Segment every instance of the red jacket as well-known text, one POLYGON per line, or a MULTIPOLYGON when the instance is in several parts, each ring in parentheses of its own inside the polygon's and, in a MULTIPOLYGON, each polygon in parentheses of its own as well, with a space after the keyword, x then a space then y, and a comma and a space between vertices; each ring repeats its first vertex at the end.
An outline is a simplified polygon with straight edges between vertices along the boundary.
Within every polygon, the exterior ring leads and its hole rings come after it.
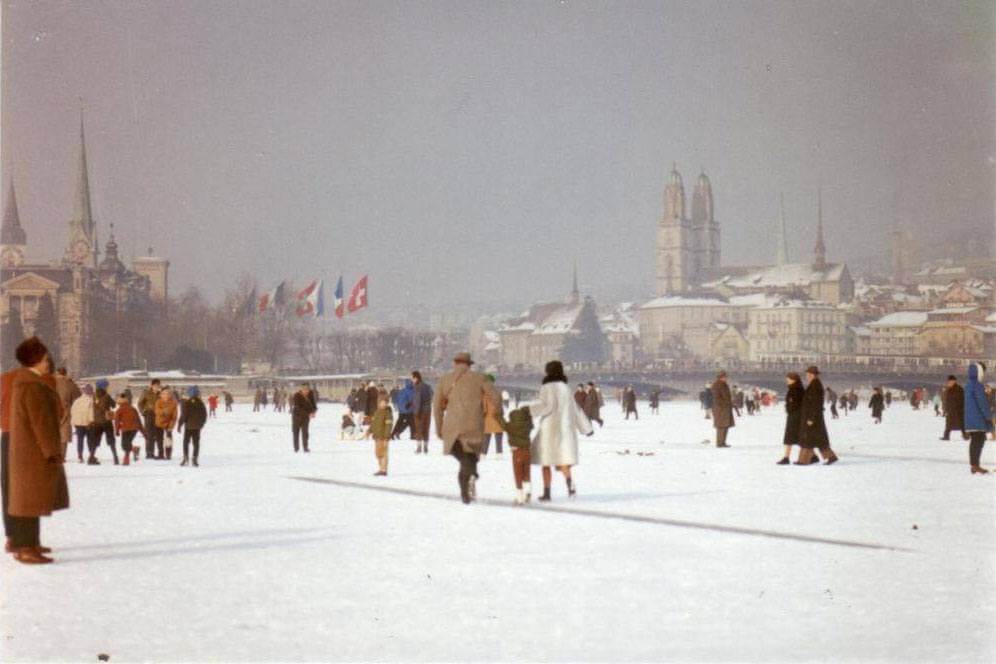
POLYGON ((138 431, 142 430, 142 422, 138 412, 131 404, 120 404, 117 408, 114 414, 114 421, 116 433, 119 435, 123 432, 138 431))

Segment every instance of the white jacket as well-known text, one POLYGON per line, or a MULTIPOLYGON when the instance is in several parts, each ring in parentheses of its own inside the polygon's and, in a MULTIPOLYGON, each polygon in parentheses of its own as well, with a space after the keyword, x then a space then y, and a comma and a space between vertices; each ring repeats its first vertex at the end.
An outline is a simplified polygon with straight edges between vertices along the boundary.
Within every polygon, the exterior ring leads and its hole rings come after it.
POLYGON ((84 393, 72 403, 70 410, 70 419, 72 427, 81 426, 90 426, 94 420, 94 406, 93 397, 84 393))
POLYGON ((578 464, 578 432, 587 435, 592 432, 591 423, 583 412, 579 409, 567 384, 562 382, 550 382, 541 387, 538 400, 528 404, 537 432, 531 444, 531 461, 532 465, 551 466, 572 466, 578 464))

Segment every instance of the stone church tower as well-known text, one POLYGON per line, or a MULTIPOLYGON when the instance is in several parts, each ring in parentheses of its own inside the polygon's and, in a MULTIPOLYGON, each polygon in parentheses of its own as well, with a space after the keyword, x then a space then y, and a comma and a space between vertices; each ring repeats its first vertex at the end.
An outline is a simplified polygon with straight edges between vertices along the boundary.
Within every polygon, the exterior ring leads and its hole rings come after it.
POLYGON ((92 214, 83 119, 81 110, 80 127, 80 152, 74 201, 74 212, 70 222, 70 232, 63 262, 67 267, 80 266, 96 267, 98 249, 96 239, 95 223, 92 214))
POLYGON ((721 265, 720 229, 714 215, 713 198, 710 180, 704 173, 700 174, 693 192, 691 219, 686 216, 685 196, 682 178, 674 165, 664 191, 664 212, 657 229, 655 280, 655 291, 657 296, 682 293, 701 284, 710 270, 714 270, 721 265))

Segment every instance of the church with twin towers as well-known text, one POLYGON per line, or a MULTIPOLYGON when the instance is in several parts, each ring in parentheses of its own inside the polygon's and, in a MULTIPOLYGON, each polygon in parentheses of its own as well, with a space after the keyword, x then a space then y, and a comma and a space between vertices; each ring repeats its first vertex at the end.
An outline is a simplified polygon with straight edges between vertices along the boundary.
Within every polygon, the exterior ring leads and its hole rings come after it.
POLYGON ((822 192, 816 191, 816 234, 811 261, 791 262, 789 258, 784 204, 780 205, 774 264, 764 265, 724 266, 722 262, 722 233, 715 212, 712 182, 702 169, 692 190, 691 205, 687 205, 683 179, 675 164, 668 175, 663 198, 663 213, 657 224, 655 252, 655 297, 677 296, 706 291, 727 296, 762 292, 805 297, 837 305, 853 300, 854 283, 846 264, 828 262, 823 230, 823 215, 822 192))

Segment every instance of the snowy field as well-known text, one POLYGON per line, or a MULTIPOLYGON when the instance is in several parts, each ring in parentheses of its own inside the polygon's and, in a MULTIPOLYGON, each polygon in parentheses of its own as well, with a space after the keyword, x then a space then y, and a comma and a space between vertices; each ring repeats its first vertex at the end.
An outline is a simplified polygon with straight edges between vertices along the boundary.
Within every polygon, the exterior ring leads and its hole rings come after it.
MULTIPOLYGON (((778 466, 783 420, 780 408, 739 420, 727 450, 701 444, 713 434, 695 403, 663 403, 660 416, 650 416, 643 402, 639 422, 623 421, 616 403, 606 406, 606 427, 582 442, 578 499, 568 502, 562 480, 555 480, 552 505, 514 508, 510 457, 482 459, 478 504, 464 507, 457 499, 456 464, 434 440, 431 456, 416 456, 409 440, 392 443, 389 478, 376 478, 372 442, 336 440, 341 407, 323 404, 313 430, 311 455, 292 454, 288 414, 252 413, 246 405, 207 424, 199 469, 143 459, 136 467, 114 467, 101 447, 102 466, 67 465, 73 508, 43 521, 43 541, 55 549, 56 565, 26 568, 5 556, 0 568, 2 587, 0 661, 95 661, 102 652, 112 661, 228 661, 269 660, 430 661, 992 661, 996 660, 995 476, 969 476, 966 442, 939 442, 942 419, 895 405, 875 427, 866 408, 828 424, 840 462, 832 467, 778 466)), ((991 441, 982 464, 996 461, 991 441)))

